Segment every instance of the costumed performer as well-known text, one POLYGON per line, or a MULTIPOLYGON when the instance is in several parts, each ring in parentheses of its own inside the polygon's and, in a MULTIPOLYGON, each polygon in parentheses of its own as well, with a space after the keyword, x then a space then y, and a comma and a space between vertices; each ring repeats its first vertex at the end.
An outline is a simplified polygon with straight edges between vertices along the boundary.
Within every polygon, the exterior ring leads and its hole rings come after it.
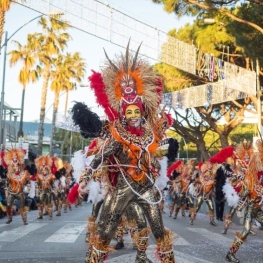
MULTIPOLYGON (((162 217, 158 205, 161 200, 156 200, 154 193, 154 183, 158 173, 155 168, 156 164, 156 160, 154 156, 166 130, 170 119, 163 111, 158 112, 161 99, 162 86, 157 76, 150 65, 138 57, 139 48, 133 57, 129 50, 129 43, 125 53, 116 58, 116 61, 111 61, 106 54, 107 59, 106 66, 102 72, 102 76, 106 94, 112 111, 119 113, 118 118, 114 122, 110 123, 110 137, 106 141, 99 154, 96 154, 89 167, 89 170, 80 184, 79 189, 80 195, 84 187, 92 178, 92 172, 98 170, 106 159, 111 158, 114 163, 114 167, 118 170, 117 185, 107 208, 103 209, 98 224, 97 234, 92 244, 91 250, 87 253, 86 262, 104 262, 111 250, 110 242, 114 235, 123 214, 130 203, 135 202, 141 207, 148 221, 157 243, 157 259, 161 262, 175 262, 173 250, 173 232, 164 229, 162 217)), ((146 251, 149 232, 145 230, 145 235, 138 238, 142 241, 141 251, 146 251)), ((150 262, 145 259, 144 254, 137 253, 135 263, 141 263, 150 262)))

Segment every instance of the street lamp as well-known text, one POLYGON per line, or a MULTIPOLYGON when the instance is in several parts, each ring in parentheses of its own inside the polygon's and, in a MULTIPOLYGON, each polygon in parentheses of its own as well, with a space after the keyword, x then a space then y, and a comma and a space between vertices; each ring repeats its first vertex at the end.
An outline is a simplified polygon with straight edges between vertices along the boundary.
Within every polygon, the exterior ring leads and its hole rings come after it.
MULTIPOLYGON (((4 101, 5 91, 5 77, 6 65, 7 45, 8 41, 19 31, 28 24, 37 19, 45 15, 46 14, 42 14, 30 20, 26 23, 20 27, 8 38, 8 33, 9 32, 5 31, 4 43, 1 47, 0 53, 3 47, 4 47, 3 69, 2 78, 2 85, 1 96, 0 115, 0 144, 3 144, 4 142, 3 122, 4 101)), ((47 15, 51 16, 55 16, 54 17, 61 15, 62 15, 65 13, 53 11, 53 12, 47 15)), ((21 125, 23 121, 23 100, 22 103, 21 111, 20 126, 22 130, 22 126, 21 125)), ((23 134, 23 132, 21 129, 20 134, 23 134)))

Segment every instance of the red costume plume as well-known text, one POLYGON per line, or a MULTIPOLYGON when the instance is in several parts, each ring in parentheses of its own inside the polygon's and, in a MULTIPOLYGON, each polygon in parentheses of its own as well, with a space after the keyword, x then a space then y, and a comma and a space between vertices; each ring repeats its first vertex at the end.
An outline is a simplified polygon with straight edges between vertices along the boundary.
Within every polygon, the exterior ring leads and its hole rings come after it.
POLYGON ((227 147, 226 147, 222 149, 216 154, 209 159, 210 162, 212 163, 216 163, 220 164, 226 161, 226 159, 232 156, 234 151, 235 150, 233 146, 229 146, 227 147))
POLYGON ((109 102, 107 94, 105 92, 105 86, 101 73, 96 72, 93 70, 92 69, 93 74, 87 79, 90 81, 90 86, 94 91, 95 97, 96 95, 97 103, 102 107, 103 107, 105 113, 108 117, 110 121, 113 121, 118 118, 118 112, 112 108, 109 102))
POLYGON ((199 171, 201 171, 201 168, 204 163, 205 162, 200 162, 199 161, 198 166, 199 171))
POLYGON ((180 160, 176 162, 170 166, 167 170, 167 175, 169 178, 174 170, 175 170, 183 163, 182 160, 180 160))
POLYGON ((74 204, 75 203, 78 196, 78 192, 79 184, 75 184, 70 190, 67 197, 68 201, 72 204, 74 204))

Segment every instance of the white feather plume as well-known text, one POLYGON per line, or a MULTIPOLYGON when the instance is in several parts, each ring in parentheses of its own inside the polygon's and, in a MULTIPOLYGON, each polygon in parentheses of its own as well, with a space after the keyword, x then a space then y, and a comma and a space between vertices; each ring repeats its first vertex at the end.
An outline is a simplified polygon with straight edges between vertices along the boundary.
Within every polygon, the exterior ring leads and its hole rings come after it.
POLYGON ((237 193, 233 187, 228 179, 227 178, 225 185, 223 187, 223 191, 224 193, 229 206, 232 207, 236 208, 238 204, 239 200, 239 197, 237 193))
POLYGON ((59 184, 59 180, 57 178, 54 183, 55 188, 58 188, 59 184))
POLYGON ((101 201, 102 197, 103 198, 100 192, 101 188, 100 190, 100 183, 96 181, 92 180, 91 179, 85 188, 85 190, 89 190, 88 200, 89 201, 87 202, 92 201, 92 203, 96 203, 100 201, 101 201))
POLYGON ((189 186, 189 194, 194 197, 196 196, 196 191, 193 183, 192 182, 189 186))
POLYGON ((35 181, 30 180, 30 190, 28 195, 30 198, 34 198, 35 196, 35 191, 36 185, 35 181))
POLYGON ((155 184, 155 186, 161 190, 163 190, 166 186, 169 179, 167 176, 168 159, 166 156, 165 156, 160 159, 158 159, 158 161, 161 167, 160 172, 160 176, 156 179, 155 184))
POLYGON ((66 187, 66 180, 65 176, 62 176, 60 179, 61 185, 62 187, 66 187))
POLYGON ((82 173, 85 169, 85 153, 81 150, 74 152, 74 155, 71 160, 71 164, 73 168, 73 172, 72 174, 77 183, 78 181, 79 183, 79 179, 82 173))

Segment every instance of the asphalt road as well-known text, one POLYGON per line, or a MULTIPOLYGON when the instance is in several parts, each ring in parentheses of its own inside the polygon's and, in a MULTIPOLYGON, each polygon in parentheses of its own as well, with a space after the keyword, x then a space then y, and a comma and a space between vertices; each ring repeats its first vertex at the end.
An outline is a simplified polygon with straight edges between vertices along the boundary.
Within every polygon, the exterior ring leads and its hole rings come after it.
MULTIPOLYGON (((92 203, 83 203, 83 205, 73 209, 67 213, 62 213, 62 217, 56 217, 54 212, 53 220, 49 220, 46 215, 43 220, 37 220, 37 211, 30 211, 28 214, 28 225, 24 226, 19 215, 14 216, 12 224, 5 225, 6 218, 0 220, 0 263, 84 263, 84 260, 87 247, 85 240, 85 233, 86 219, 91 213, 92 203)), ((223 222, 218 222, 218 227, 210 226, 207 215, 199 214, 192 227, 189 223, 189 218, 179 215, 176 220, 168 216, 168 209, 166 206, 163 216, 165 227, 171 229, 175 232, 177 237, 174 243, 174 250, 177 263, 220 263, 225 262, 225 256, 235 236, 235 232, 241 230, 242 226, 233 224, 230 229, 227 235, 222 235, 223 222)), ((249 236, 247 240, 236 255, 240 259, 241 263, 263 263, 263 232, 255 226, 252 228, 258 233, 254 236, 249 236)), ((106 263, 130 263, 134 262, 136 252, 132 247, 131 239, 128 234, 124 236, 125 240, 125 248, 112 253, 106 263)), ((147 252, 148 256, 154 263, 158 262, 154 255, 155 242, 151 234, 149 245, 147 252)))

